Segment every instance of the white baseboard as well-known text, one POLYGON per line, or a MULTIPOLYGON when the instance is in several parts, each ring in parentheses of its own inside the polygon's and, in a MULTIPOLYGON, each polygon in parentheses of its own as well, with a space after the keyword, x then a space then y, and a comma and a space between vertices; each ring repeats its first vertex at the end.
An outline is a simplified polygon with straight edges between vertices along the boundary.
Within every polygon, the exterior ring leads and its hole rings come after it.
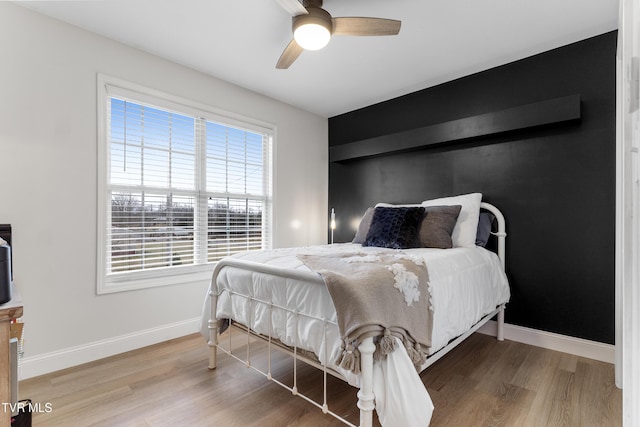
POLYGON ((196 318, 161 326, 91 343, 30 357, 25 357, 19 361, 19 380, 25 379, 49 373, 140 348, 194 333, 199 330, 201 318, 196 318))
MULTIPOLYGON (((505 323, 504 328, 504 338, 510 340, 548 349, 597 360, 613 364, 615 363, 615 346, 611 345, 549 332, 537 330, 505 323)), ((497 325, 496 321, 489 321, 477 331, 481 333, 493 336, 497 336, 497 325)))

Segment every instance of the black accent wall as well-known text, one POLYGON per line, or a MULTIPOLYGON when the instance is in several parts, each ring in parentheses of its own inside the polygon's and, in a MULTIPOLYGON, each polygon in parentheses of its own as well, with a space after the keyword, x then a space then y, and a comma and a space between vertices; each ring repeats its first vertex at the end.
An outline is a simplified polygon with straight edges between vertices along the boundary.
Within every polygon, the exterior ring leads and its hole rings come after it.
POLYGON ((505 215, 507 227, 507 271, 513 295, 506 311, 507 323, 607 343, 614 344, 615 148, 615 103, 616 31, 599 36, 329 119, 329 146, 333 147, 395 134, 401 139, 410 130, 487 114, 576 94, 580 96, 580 119, 453 141, 399 152, 331 162, 329 166, 329 208, 335 208, 338 226, 334 233, 335 242, 350 241, 355 233, 348 223, 377 202, 411 203, 437 197, 482 191, 484 200, 496 205, 505 215))

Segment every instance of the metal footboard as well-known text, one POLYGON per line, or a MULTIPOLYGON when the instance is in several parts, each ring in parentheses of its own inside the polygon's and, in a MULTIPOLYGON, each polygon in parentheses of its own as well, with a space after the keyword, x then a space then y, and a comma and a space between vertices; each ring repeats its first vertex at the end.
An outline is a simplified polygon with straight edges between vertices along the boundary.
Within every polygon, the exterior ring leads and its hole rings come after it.
MULTIPOLYGON (((273 339, 271 330, 265 335, 254 332, 250 326, 253 321, 251 317, 247 320, 249 325, 230 324, 230 328, 239 331, 247 336, 244 354, 240 355, 233 352, 231 342, 231 333, 228 334, 229 344, 227 349, 219 343, 219 322, 216 318, 215 311, 219 295, 210 290, 209 296, 211 301, 211 315, 208 323, 210 355, 209 364, 210 369, 216 369, 218 349, 277 384, 291 392, 294 396, 298 396, 345 424, 352 427, 356 426, 330 409, 327 400, 327 374, 345 380, 341 374, 327 365, 329 358, 327 340, 327 325, 336 323, 325 319, 298 312, 282 306, 247 295, 225 289, 223 292, 228 292, 234 297, 244 298, 250 305, 250 317, 256 304, 261 304, 268 308, 270 319, 273 319, 273 310, 281 310, 292 315, 295 322, 294 326, 297 331, 299 317, 305 317, 320 321, 323 325, 323 331, 324 363, 302 354, 296 341, 291 348, 284 345, 273 339), (322 402, 318 402, 299 391, 298 386, 298 362, 302 362, 322 371, 323 379, 323 395, 322 402), (293 358, 293 385, 290 386, 272 376, 272 353, 274 349, 290 354, 293 358), (259 339, 267 344, 267 367, 265 371, 251 364, 251 337, 259 339)), ((373 380, 373 353, 375 349, 372 337, 363 341, 358 348, 361 354, 361 385, 358 395, 358 407, 360 411, 360 427, 371 427, 373 422, 372 413, 374 409, 373 380)), ((272 322, 268 322, 271 329, 272 322)))

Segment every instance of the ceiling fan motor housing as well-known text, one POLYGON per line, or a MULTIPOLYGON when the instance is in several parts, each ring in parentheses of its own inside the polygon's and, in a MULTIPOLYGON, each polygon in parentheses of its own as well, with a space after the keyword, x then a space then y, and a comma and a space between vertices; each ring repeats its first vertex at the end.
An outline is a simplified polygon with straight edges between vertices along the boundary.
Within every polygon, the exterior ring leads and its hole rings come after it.
POLYGON ((297 15, 292 18, 293 30, 294 34, 298 27, 308 24, 313 24, 320 25, 326 28, 331 35, 333 32, 333 24, 331 15, 325 10, 320 7, 309 5, 307 8, 308 14, 297 15))

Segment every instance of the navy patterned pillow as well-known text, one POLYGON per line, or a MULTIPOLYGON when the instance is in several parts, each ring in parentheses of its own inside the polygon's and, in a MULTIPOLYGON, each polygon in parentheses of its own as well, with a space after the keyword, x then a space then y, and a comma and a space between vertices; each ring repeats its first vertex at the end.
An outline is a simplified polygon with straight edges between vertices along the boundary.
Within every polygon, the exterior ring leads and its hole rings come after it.
POLYGON ((419 243, 418 235, 421 223, 424 216, 424 207, 376 207, 374 211, 368 233, 362 245, 399 249, 403 249, 417 247, 419 243))

